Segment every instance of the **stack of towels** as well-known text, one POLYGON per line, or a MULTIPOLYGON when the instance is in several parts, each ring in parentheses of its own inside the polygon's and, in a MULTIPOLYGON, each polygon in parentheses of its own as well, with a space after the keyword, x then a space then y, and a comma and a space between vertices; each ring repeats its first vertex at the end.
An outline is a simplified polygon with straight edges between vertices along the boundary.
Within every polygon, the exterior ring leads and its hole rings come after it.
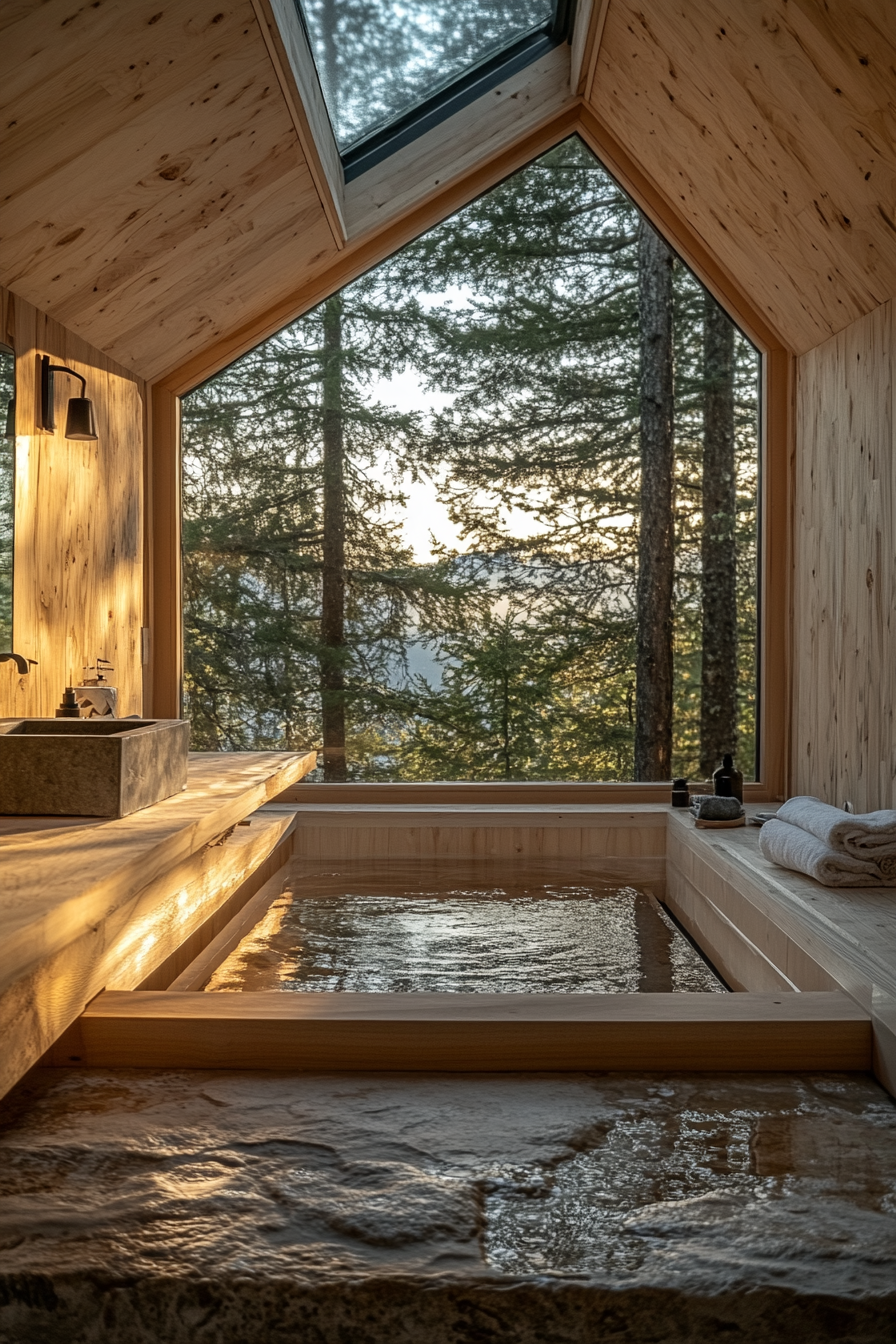
POLYGON ((780 865, 809 875, 824 885, 832 887, 862 887, 878 885, 896 885, 896 810, 883 810, 862 814, 844 812, 813 797, 795 797, 785 803, 773 818, 761 826, 759 848, 767 859, 780 865))

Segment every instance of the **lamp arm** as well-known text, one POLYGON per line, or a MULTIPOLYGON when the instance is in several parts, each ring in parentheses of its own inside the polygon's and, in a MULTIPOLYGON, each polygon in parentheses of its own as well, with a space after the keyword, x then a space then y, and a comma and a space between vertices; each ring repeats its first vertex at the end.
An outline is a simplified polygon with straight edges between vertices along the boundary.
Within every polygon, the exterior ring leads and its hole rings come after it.
POLYGON ((47 372, 64 372, 74 377, 79 380, 82 386, 82 395, 86 397, 86 378, 67 366, 48 364, 47 372))
POLYGON ((55 428, 54 399, 54 372, 63 372, 77 379, 81 384, 82 399, 86 399, 86 378, 67 366, 52 364, 48 355, 41 355, 40 360, 40 412, 39 427, 52 432, 55 428))

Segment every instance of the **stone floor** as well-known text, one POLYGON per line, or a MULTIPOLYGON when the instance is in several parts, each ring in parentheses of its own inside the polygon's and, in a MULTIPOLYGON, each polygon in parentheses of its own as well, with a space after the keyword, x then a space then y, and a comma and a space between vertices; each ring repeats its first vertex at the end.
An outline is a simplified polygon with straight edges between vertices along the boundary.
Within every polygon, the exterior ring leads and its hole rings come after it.
POLYGON ((881 1344, 896 1341, 896 1105, 871 1079, 853 1075, 632 1075, 301 1075, 250 1073, 35 1070, 0 1106, 0 1341, 4 1344, 430 1344, 702 1344, 706 1341, 881 1344))

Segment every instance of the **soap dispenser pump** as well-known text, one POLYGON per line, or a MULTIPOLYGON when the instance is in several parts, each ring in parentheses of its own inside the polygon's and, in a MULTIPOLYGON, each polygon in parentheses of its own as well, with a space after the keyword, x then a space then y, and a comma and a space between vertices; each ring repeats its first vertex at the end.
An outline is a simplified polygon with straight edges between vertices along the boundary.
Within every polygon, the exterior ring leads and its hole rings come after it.
POLYGON ((731 752, 723 755, 722 765, 716 769, 713 775, 714 792, 716 796, 733 797, 743 804, 743 774, 735 767, 731 752))
POLYGON ((66 687, 61 701, 55 712, 55 717, 62 718, 81 718, 81 712, 77 697, 73 687, 66 687))

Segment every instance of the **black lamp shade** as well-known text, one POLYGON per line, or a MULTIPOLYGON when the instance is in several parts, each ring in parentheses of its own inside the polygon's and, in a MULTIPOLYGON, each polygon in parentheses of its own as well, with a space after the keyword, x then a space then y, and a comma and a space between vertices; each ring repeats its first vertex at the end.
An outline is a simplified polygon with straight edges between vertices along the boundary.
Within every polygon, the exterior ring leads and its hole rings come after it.
POLYGON ((66 439, 93 441, 97 440, 97 436, 92 402, 85 397, 74 397, 69 399, 65 433, 66 439))
POLYGON ((5 437, 14 438, 16 434, 16 402, 14 397, 8 401, 8 405, 6 414, 5 437))

